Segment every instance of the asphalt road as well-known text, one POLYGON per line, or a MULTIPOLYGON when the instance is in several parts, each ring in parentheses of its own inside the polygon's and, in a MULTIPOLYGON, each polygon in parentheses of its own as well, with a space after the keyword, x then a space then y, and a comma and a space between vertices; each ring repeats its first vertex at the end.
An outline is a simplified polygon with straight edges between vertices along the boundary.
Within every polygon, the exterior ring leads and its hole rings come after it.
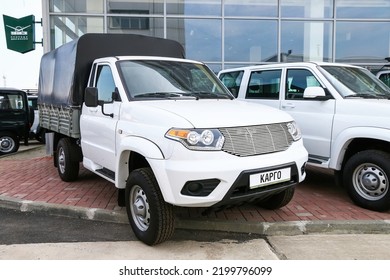
POLYGON ((108 241, 123 241, 136 240, 129 225, 125 224, 111 223, 106 223, 89 220, 75 219, 64 217, 47 215, 40 213, 22 212, 14 210, 0 208, 0 219, 1 223, 0 232, 0 244, 7 244, 48 243, 71 242, 85 242, 108 241))
MULTIPOLYGON (((133 241, 139 241, 134 235, 129 224, 104 222, 89 220, 50 215, 42 213, 22 212, 16 210, 0 208, 0 219, 1 223, 0 232, 0 244, 6 245, 15 244, 48 243, 78 242, 133 241)), ((182 241, 213 242, 220 242, 228 239, 233 240, 237 243, 242 243, 257 238, 262 238, 258 235, 222 232, 217 232, 186 230, 176 229, 171 241, 182 241)))
POLYGON ((287 236, 270 236, 266 237, 250 234, 233 234, 226 232, 219 232, 187 230, 177 230, 171 240, 153 247, 148 246, 137 240, 134 236, 129 225, 46 215, 42 213, 27 213, 14 210, 0 208, 0 260, 35 260, 40 259, 57 260, 114 259, 154 260, 158 259, 187 260, 191 259, 206 260, 390 260, 390 234, 344 234, 338 235, 326 234, 287 236))

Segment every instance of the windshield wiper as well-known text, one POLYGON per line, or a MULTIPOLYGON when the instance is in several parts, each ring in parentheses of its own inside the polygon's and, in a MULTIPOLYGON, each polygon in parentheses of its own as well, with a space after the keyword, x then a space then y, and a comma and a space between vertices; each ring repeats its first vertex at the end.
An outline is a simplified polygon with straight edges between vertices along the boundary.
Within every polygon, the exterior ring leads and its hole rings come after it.
POLYGON ((169 99, 174 98, 189 98, 194 99, 196 98, 185 93, 167 92, 151 92, 149 93, 144 93, 135 95, 134 98, 165 98, 169 99))
POLYGON ((210 99, 221 99, 219 98, 226 99, 230 99, 230 100, 234 99, 234 97, 230 95, 226 94, 219 93, 205 92, 199 91, 201 92, 193 92, 193 94, 196 94, 199 98, 210 99))
POLYGON ((373 94, 365 93, 356 93, 358 94, 354 94, 345 96, 345 98, 359 98, 376 99, 389 99, 389 97, 384 95, 373 94))

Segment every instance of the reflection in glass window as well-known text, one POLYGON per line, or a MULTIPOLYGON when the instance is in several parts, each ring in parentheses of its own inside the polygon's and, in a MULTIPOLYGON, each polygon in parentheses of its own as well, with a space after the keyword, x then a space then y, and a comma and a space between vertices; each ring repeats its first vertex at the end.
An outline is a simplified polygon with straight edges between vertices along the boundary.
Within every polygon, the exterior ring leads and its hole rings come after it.
POLYGON ((3 92, 1 93, 0 94, 0 110, 11 110, 24 109, 25 106, 24 101, 21 94, 17 93, 11 93, 13 92, 6 93, 8 92, 3 92))
POLYGON ((282 70, 266 70, 264 71, 255 71, 251 72, 251 76, 250 77, 249 82, 246 93, 246 98, 251 99, 275 99, 275 100, 279 99, 279 95, 281 75, 282 70))
POLYGON ((179 98, 189 96, 201 98, 215 98, 222 97, 229 98, 230 94, 221 84, 217 77, 210 72, 210 69, 202 64, 172 61, 166 60, 145 60, 141 61, 133 60, 123 60, 118 62, 120 71, 122 74, 125 88, 132 98, 179 98), (215 96, 210 93, 222 94, 222 96, 215 96))
POLYGON ((206 16, 210 15, 219 16, 221 15, 221 0, 167 0, 167 14, 180 15, 195 15, 206 16))
POLYGON ((282 21, 281 38, 281 62, 307 61, 332 61, 332 26, 330 22, 310 21, 282 21))
POLYGON ((220 77, 219 77, 222 82, 229 90, 233 95, 235 97, 237 97, 239 92, 239 90, 244 72, 243 70, 239 70, 239 71, 226 72, 221 74, 220 77))
POLYGON ((336 26, 336 61, 339 62, 385 62, 384 58, 389 56, 390 42, 390 24, 387 22, 339 22, 336 26))
POLYGON ((383 73, 379 75, 379 79, 383 82, 389 87, 390 87, 390 73, 383 73))
POLYGON ((110 29, 115 29, 134 30, 146 30, 150 28, 149 19, 150 18, 134 17, 110 17, 110 21, 109 26, 110 29))
POLYGON ((336 14, 337 18, 349 18, 353 19, 360 18, 376 18, 389 19, 390 13, 390 1, 388 0, 375 1, 371 0, 358 0, 350 1, 340 0, 336 0, 336 14))
POLYGON ((343 97, 352 96, 358 96, 362 98, 382 98, 389 99, 389 88, 378 80, 370 71, 364 68, 354 67, 349 66, 341 67, 337 67, 330 65, 325 65, 318 68, 332 84, 335 88, 343 97))
POLYGON ((98 99, 101 101, 107 102, 111 102, 112 100, 112 94, 115 90, 115 85, 110 67, 107 65, 102 65, 98 67, 97 75, 97 79, 96 86, 98 90, 98 99))
POLYGON ((289 69, 287 72, 287 77, 286 94, 285 99, 303 99, 304 90, 308 87, 314 87, 321 86, 320 84, 311 71, 304 69, 289 69))
POLYGON ((205 61, 221 61, 221 20, 217 19, 175 19, 167 18, 167 38, 170 39, 175 40, 182 44, 185 49, 186 58, 205 61))
POLYGON ((266 17, 276 17, 278 12, 278 0, 259 1, 247 0, 224 0, 224 10, 225 16, 245 16, 266 17))
POLYGON ((113 14, 158 14, 162 15, 164 12, 164 3, 163 5, 164 0, 107 0, 107 12, 113 14))
POLYGON ((49 5, 49 11, 52 12, 75 13, 103 13, 103 0, 50 0, 49 5))
POLYGON ((86 33, 103 33, 103 17, 97 17, 75 16, 52 16, 50 25, 51 27, 51 49, 56 48, 81 36, 86 33))
POLYGON ((225 20, 225 44, 224 49, 225 57, 225 61, 230 62, 230 61, 251 62, 277 61, 277 20, 225 20))
POLYGON ((123 33, 123 34, 127 33, 143 35, 164 38, 164 22, 163 18, 136 17, 118 16, 114 17, 108 17, 108 33, 123 33))
POLYGON ((305 0, 281 0, 281 17, 308 18, 331 18, 333 15, 333 0, 313 0, 309 1, 305 0))

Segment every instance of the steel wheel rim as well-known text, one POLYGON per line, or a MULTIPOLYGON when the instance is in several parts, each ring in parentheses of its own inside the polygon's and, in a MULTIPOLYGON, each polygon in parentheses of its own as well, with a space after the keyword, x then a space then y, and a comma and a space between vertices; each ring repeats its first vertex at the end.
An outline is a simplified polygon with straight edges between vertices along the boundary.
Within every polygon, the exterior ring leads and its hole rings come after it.
POLYGON ((16 143, 15 142, 11 137, 8 136, 4 136, 0 138, 0 151, 4 153, 8 153, 12 151, 15 147, 16 143))
POLYGON ((389 181, 387 177, 385 172, 378 165, 366 163, 362 164, 356 168, 353 174, 353 185, 358 194, 364 198, 373 201, 381 199, 385 196, 389 189, 389 181))
POLYGON ((60 171, 62 174, 65 173, 65 154, 63 149, 62 146, 59 150, 58 160, 58 164, 60 171))
POLYGON ((141 231, 145 231, 149 228, 150 222, 150 209, 147 197, 145 193, 141 187, 137 185, 132 188, 130 195, 130 206, 132 219, 136 225, 141 231))

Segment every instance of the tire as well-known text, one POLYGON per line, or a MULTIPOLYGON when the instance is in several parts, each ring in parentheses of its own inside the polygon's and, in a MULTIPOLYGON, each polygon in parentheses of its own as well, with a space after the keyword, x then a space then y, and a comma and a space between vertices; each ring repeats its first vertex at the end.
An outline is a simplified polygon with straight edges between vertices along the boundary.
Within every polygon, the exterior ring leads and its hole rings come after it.
POLYGON ((175 219, 173 210, 173 206, 165 202, 161 193, 157 182, 150 168, 141 168, 134 171, 130 174, 126 184, 125 196, 127 213, 129 221, 134 233, 139 240, 150 246, 161 243, 169 239, 173 235, 175 219))
POLYGON ((278 209, 287 205, 292 199, 294 195, 295 189, 295 187, 291 187, 289 188, 284 190, 263 200, 258 201, 257 200, 256 205, 261 207, 267 209, 271 210, 278 209))
POLYGON ((79 172, 79 157, 78 155, 79 151, 79 147, 75 144, 68 138, 61 138, 58 143, 57 148, 56 156, 57 164, 57 169, 60 177, 63 181, 68 182, 74 181, 77 179, 79 172))
POLYGON ((353 155, 345 164, 343 175, 343 182, 350 197, 357 206, 376 211, 385 211, 390 209, 390 158, 390 154, 379 150, 366 150, 353 155))
POLYGON ((3 155, 17 152, 19 148, 20 144, 18 139, 13 133, 3 132, 4 133, 0 133, 0 155, 3 155))

